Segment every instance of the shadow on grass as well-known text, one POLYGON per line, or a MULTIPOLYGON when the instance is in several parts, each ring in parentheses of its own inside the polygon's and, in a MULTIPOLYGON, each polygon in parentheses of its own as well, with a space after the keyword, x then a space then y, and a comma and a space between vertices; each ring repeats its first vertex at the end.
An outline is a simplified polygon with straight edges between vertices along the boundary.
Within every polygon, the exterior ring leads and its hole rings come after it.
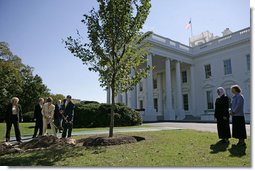
POLYGON ((228 151, 230 152, 230 156, 233 157, 241 157, 245 155, 246 155, 246 148, 247 148, 245 144, 245 146, 243 145, 234 145, 234 143, 228 151))
POLYGON ((81 152, 82 150, 79 148, 75 148, 65 147, 67 148, 55 149, 50 149, 35 151, 28 152, 24 153, 1 156, 0 161, 0 165, 3 166, 51 166, 55 165, 56 162, 63 160, 65 160, 65 158, 75 157, 83 155, 81 152))
POLYGON ((223 152, 227 151, 228 145, 229 147, 229 142, 225 142, 219 141, 215 144, 212 144, 210 147, 211 150, 213 150, 209 153, 214 154, 219 152, 223 152))

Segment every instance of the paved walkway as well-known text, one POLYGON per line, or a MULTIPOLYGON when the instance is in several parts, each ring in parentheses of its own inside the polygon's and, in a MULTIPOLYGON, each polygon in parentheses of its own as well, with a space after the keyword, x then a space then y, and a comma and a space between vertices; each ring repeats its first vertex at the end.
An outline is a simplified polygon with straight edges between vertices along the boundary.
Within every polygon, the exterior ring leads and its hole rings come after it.
MULTIPOLYGON (((118 133, 125 132, 142 132, 155 131, 168 130, 185 129, 189 129, 193 130, 202 131, 217 132, 217 128, 216 123, 193 123, 169 122, 158 122, 156 123, 143 123, 144 127, 138 128, 116 128, 115 127, 114 132, 118 133)), ((72 134, 73 135, 90 135, 103 134, 107 134, 109 130, 107 128, 104 130, 94 130, 88 131, 90 130, 76 132, 75 130, 72 134)), ((27 141, 30 140, 32 135, 24 135, 22 138, 23 141, 27 141)), ((250 125, 246 125, 247 135, 250 136, 250 125)), ((15 137, 11 137, 11 141, 15 140, 15 137)), ((61 137, 61 133, 56 136, 61 137)), ((233 126, 231 125, 230 125, 231 127, 233 126)))
MULTIPOLYGON (((200 131, 217 132, 217 127, 216 123, 191 123, 173 122, 159 122, 155 123, 146 123, 142 125, 145 125, 158 128, 172 128, 179 129, 190 129, 200 131)), ((250 125, 246 124, 246 127, 247 135, 250 136, 250 125)), ((232 124, 230 124, 230 128, 232 129, 232 124)))

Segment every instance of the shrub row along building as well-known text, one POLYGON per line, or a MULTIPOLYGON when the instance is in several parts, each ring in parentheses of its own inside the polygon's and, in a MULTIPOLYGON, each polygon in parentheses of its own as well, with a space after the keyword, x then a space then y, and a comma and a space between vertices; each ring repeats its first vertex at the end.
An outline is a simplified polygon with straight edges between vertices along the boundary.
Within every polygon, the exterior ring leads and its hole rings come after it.
MULTIPOLYGON (((232 32, 227 28, 222 33, 222 37, 214 36, 208 31, 202 33, 189 39, 190 46, 188 46, 153 33, 147 40, 152 46, 147 57, 147 65, 155 66, 154 70, 150 72, 148 77, 144 79, 131 91, 120 94, 116 97, 116 101, 123 103, 135 109, 141 109, 141 113, 144 121, 184 120, 205 120, 207 121, 214 120, 214 103, 217 97, 216 89, 220 86, 225 88, 227 94, 231 99, 232 95, 230 89, 231 85, 237 84, 241 86, 245 100, 245 118, 248 123, 250 120, 250 101, 251 97, 250 78, 250 62, 251 42, 250 28, 246 28, 236 32, 232 32)), ((111 91, 107 91, 107 102, 110 103, 111 91)))

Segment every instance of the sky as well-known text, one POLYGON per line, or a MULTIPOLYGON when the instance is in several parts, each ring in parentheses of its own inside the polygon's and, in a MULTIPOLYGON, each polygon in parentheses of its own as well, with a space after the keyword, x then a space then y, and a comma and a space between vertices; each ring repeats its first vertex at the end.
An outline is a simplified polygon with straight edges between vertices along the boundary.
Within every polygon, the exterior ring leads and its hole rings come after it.
MULTIPOLYGON (((42 77, 43 81, 54 94, 72 95, 73 98, 84 100, 93 100, 101 102, 106 102, 106 91, 100 86, 97 73, 88 71, 87 67, 82 64, 81 60, 73 56, 65 47, 62 40, 69 36, 76 36, 76 30, 79 30, 81 35, 85 38, 84 41, 87 41, 87 30, 82 22, 83 14, 87 14, 94 6, 97 10, 97 0, 4 0, 0 0, 0 41, 4 41, 8 43, 12 52, 22 58, 23 63, 28 65, 34 67, 34 73, 42 77)), ((234 32, 250 26, 250 4, 249 0, 158 0, 152 0, 150 13, 142 31, 152 31, 157 34, 164 36, 187 45, 190 34, 190 30, 186 30, 185 26, 191 18, 192 21, 193 35, 197 35, 204 31, 209 31, 216 35, 221 36, 221 32, 226 28, 230 28, 230 30, 234 32)))

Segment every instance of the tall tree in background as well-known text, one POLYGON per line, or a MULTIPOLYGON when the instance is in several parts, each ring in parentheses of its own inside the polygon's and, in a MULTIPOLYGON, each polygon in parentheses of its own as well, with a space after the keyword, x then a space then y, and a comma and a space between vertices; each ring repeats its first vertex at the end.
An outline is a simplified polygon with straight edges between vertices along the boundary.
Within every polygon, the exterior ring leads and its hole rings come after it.
POLYGON ((66 46, 71 52, 73 55, 81 59, 84 64, 89 65, 89 70, 99 73, 99 79, 101 87, 110 88, 112 92, 111 103, 112 104, 109 134, 109 138, 113 136, 114 118, 115 98, 117 94, 132 89, 141 79, 146 77, 149 69, 152 69, 152 65, 144 68, 139 67, 147 61, 145 57, 147 54, 149 49, 149 45, 145 44, 143 40, 151 34, 150 32, 144 34, 139 32, 143 25, 149 13, 150 7, 151 7, 150 0, 98 0, 99 10, 97 11, 93 8, 89 15, 85 14, 85 19, 81 21, 87 26, 89 43, 83 43, 82 38, 78 32, 79 38, 75 39, 70 36, 65 42, 66 46), (132 69, 134 71, 132 75, 130 74, 132 69))
POLYGON ((5 109, 10 100, 14 96, 20 97, 20 102, 23 108, 23 112, 27 112, 33 110, 35 102, 36 104, 39 97, 44 96, 42 97, 49 95, 49 90, 43 83, 41 77, 37 75, 33 76, 33 68, 27 65, 23 64, 21 58, 13 54, 10 49, 6 42, 0 42, 0 83, 1 81, 0 88, 0 120, 4 114, 6 109, 5 109))

